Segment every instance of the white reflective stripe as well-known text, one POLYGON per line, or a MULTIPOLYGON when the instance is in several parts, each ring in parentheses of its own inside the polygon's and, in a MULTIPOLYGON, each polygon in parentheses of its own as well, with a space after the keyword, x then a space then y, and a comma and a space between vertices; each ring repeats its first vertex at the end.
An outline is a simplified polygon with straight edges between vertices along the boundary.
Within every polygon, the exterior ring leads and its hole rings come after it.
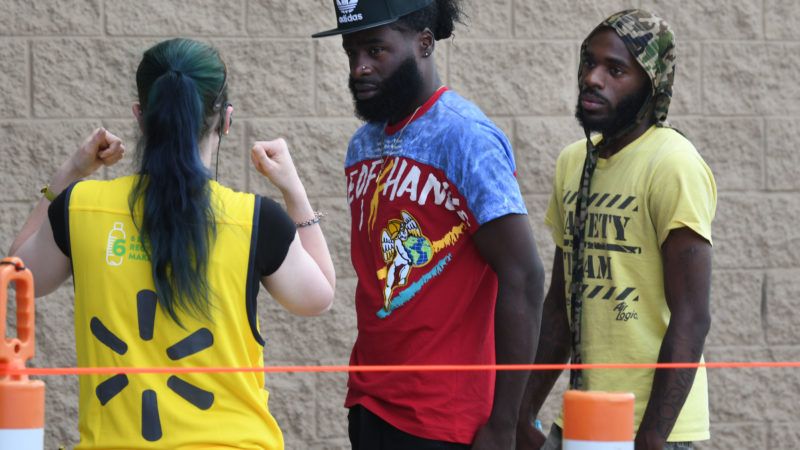
POLYGON ((42 450, 44 439, 44 429, 0 429, 0 450, 42 450))
POLYGON ((563 450, 634 450, 634 444, 632 441, 618 442, 620 441, 613 442, 605 441, 578 441, 565 439, 563 442, 563 450))

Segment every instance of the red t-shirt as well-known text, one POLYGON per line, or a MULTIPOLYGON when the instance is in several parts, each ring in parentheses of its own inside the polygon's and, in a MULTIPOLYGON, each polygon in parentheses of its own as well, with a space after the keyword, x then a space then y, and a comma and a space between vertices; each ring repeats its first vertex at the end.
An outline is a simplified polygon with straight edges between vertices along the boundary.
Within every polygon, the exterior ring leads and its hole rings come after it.
MULTIPOLYGON (((359 333, 351 355, 351 365, 493 364, 495 360, 494 337, 494 312, 497 293, 497 277, 477 251, 471 237, 483 223, 510 213, 526 214, 514 173, 513 156, 505 136, 473 105, 452 92, 438 91, 403 128, 386 130, 379 124, 366 124, 351 139, 345 170, 352 223, 351 258, 358 277, 356 304, 359 333)), ((397 428, 418 437, 470 444, 479 427, 485 423, 491 411, 495 379, 493 371, 455 371, 451 372, 351 372, 346 406, 362 405, 397 428)))

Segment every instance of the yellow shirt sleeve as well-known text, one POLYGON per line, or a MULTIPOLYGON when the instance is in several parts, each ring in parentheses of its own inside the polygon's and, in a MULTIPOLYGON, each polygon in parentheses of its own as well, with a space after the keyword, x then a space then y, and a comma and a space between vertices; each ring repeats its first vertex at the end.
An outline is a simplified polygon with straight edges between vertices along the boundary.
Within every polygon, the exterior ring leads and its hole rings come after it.
POLYGON ((563 250, 565 228, 564 219, 563 188, 563 177, 564 152, 562 152, 557 161, 553 184, 552 192, 545 218, 545 223, 551 231, 551 235, 556 246, 563 250))
POLYGON ((652 221, 656 230, 659 247, 663 244, 671 230, 686 226, 711 243, 711 223, 715 214, 717 198, 716 184, 712 172, 694 148, 690 146, 676 149, 665 155, 655 168, 651 182, 648 202, 652 221))

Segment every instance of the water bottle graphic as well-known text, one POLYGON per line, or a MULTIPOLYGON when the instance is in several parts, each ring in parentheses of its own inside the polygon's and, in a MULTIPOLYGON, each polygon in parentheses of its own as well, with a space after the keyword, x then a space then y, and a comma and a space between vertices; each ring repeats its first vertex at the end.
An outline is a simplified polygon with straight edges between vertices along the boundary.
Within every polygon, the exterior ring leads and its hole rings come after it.
POLYGON ((123 228, 123 222, 116 222, 108 235, 106 255, 106 261, 109 266, 120 266, 123 262, 126 249, 125 245, 126 241, 126 234, 123 228))

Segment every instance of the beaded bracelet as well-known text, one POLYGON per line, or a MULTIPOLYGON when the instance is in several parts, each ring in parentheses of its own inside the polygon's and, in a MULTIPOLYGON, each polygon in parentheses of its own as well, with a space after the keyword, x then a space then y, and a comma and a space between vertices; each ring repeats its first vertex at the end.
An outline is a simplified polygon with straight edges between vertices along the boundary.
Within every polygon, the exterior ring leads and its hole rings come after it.
POLYGON ((45 185, 40 191, 47 200, 51 202, 58 196, 51 190, 49 185, 45 185))
POLYGON ((314 217, 313 218, 303 222, 297 223, 295 224, 297 228, 301 228, 306 227, 317 224, 321 221, 321 218, 325 216, 325 214, 320 212, 315 211, 314 213, 314 217))

